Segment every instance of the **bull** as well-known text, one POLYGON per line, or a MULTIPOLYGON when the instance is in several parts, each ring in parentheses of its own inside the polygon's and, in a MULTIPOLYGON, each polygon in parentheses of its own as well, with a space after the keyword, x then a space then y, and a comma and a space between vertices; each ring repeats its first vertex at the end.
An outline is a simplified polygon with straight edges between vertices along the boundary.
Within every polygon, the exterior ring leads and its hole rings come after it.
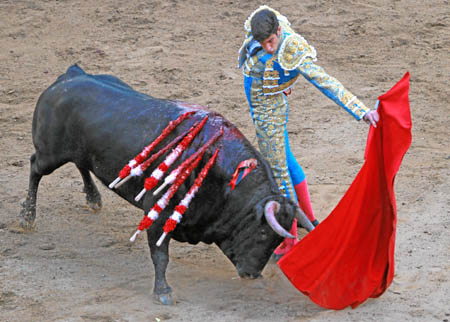
MULTIPOLYGON (((240 277, 255 278, 259 276, 274 250, 289 233, 285 230, 291 227, 294 218, 309 231, 314 228, 294 202, 280 194, 268 163, 233 124, 217 113, 196 105, 170 100, 157 99, 136 91, 119 79, 110 75, 92 75, 85 73, 78 65, 73 65, 42 93, 38 100, 33 117, 32 136, 35 152, 30 159, 29 190, 21 212, 21 226, 27 229, 33 229, 36 215, 36 196, 41 178, 68 162, 73 162, 82 176, 88 206, 98 210, 102 207, 101 196, 91 176, 91 171, 104 185, 112 182, 122 167, 146 145, 157 137, 169 122, 187 111, 195 111, 194 115, 182 123, 163 141, 164 145, 207 115, 208 121, 178 162, 183 161, 223 127, 223 136, 214 144, 220 151, 216 161, 182 220, 158 248, 156 244, 164 223, 175 206, 187 192, 202 164, 191 175, 180 188, 160 217, 146 232, 155 274, 153 293, 158 302, 172 304, 171 289, 167 282, 165 274, 169 259, 168 250, 169 242, 172 238, 180 242, 216 244, 234 265, 240 277), (240 161, 255 158, 259 165, 232 190, 229 184, 233 173, 240 161)), ((143 187, 145 176, 141 176, 115 190, 118 195, 147 213, 158 197, 149 192, 138 202, 134 198, 143 187)), ((158 165, 157 161, 146 172, 147 176, 158 165)))

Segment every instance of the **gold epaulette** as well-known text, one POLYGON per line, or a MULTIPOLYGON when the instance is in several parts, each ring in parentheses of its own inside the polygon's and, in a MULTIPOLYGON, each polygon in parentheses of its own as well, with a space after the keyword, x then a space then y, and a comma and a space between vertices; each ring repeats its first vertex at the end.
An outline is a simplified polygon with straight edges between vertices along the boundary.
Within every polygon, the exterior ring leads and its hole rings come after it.
POLYGON ((283 69, 288 71, 293 70, 299 67, 303 62, 306 58, 311 57, 315 62, 316 58, 316 51, 301 35, 294 33, 287 36, 284 40, 279 50, 278 57, 278 61, 283 69))

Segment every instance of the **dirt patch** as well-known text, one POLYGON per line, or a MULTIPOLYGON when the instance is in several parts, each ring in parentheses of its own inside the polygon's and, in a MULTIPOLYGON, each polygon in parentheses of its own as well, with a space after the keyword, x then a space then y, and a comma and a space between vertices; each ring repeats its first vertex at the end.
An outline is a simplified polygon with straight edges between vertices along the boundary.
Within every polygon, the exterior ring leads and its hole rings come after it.
MULTIPOLYGON (((73 165, 67 165, 42 179, 39 190, 35 233, 23 233, 17 226, 17 217, 28 186, 29 158, 34 150, 31 140, 32 114, 39 94, 73 63, 79 63, 87 72, 114 74, 138 90, 157 97, 176 99, 209 106, 236 124, 252 143, 256 143, 243 87, 241 73, 237 68, 237 52, 243 39, 243 22, 260 3, 256 1, 124 1, 6 0, 0 2, 0 313, 3 321, 296 321, 450 321, 450 238, 448 233, 450 226, 450 149, 449 134, 450 17, 448 1, 437 0, 423 1, 400 0, 280 1, 272 5, 288 16, 293 25, 317 50, 320 65, 369 105, 373 105, 377 97, 391 88, 409 70, 411 74, 411 103, 413 119, 413 142, 397 177, 398 227, 396 253, 396 274, 393 284, 380 298, 371 300, 354 310, 333 311, 321 309, 293 288, 274 263, 268 263, 262 280, 246 281, 238 280, 234 268, 215 246, 172 243, 168 277, 178 303, 172 308, 152 303, 153 269, 144 237, 131 247, 127 241, 143 214, 100 185, 104 206, 100 213, 92 213, 85 204, 81 177, 73 165)), ((365 123, 358 123, 305 81, 299 81, 291 96, 289 130, 293 152, 304 167, 310 184, 313 206, 319 219, 324 219, 335 206, 361 167, 368 128, 365 123)))

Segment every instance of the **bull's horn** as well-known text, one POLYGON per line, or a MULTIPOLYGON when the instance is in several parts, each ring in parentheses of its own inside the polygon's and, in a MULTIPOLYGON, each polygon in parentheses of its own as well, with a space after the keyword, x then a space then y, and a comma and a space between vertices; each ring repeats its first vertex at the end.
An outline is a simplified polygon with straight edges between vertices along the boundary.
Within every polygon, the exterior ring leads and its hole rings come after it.
POLYGON ((309 232, 313 230, 314 228, 314 227, 311 222, 307 217, 305 213, 298 207, 296 207, 296 215, 295 213, 296 218, 302 227, 306 229, 309 232))
POLYGON ((266 220, 270 226, 276 233, 285 238, 296 238, 292 235, 281 226, 278 222, 275 217, 276 212, 279 210, 280 206, 279 202, 274 201, 270 201, 266 203, 264 211, 265 216, 266 220))

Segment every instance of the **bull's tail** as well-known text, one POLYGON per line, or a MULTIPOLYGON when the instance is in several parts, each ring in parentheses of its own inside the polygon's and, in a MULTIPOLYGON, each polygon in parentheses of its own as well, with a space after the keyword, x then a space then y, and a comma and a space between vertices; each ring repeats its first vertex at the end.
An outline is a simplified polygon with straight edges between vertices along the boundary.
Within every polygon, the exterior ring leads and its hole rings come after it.
POLYGON ((66 79, 70 79, 77 76, 84 75, 86 74, 83 69, 76 64, 72 65, 67 69, 67 70, 65 74, 66 78, 66 79))
POLYGON ((76 64, 72 64, 67 70, 66 73, 63 74, 58 77, 56 81, 52 84, 52 86, 58 83, 67 79, 71 79, 77 76, 84 75, 86 74, 83 69, 76 64))

